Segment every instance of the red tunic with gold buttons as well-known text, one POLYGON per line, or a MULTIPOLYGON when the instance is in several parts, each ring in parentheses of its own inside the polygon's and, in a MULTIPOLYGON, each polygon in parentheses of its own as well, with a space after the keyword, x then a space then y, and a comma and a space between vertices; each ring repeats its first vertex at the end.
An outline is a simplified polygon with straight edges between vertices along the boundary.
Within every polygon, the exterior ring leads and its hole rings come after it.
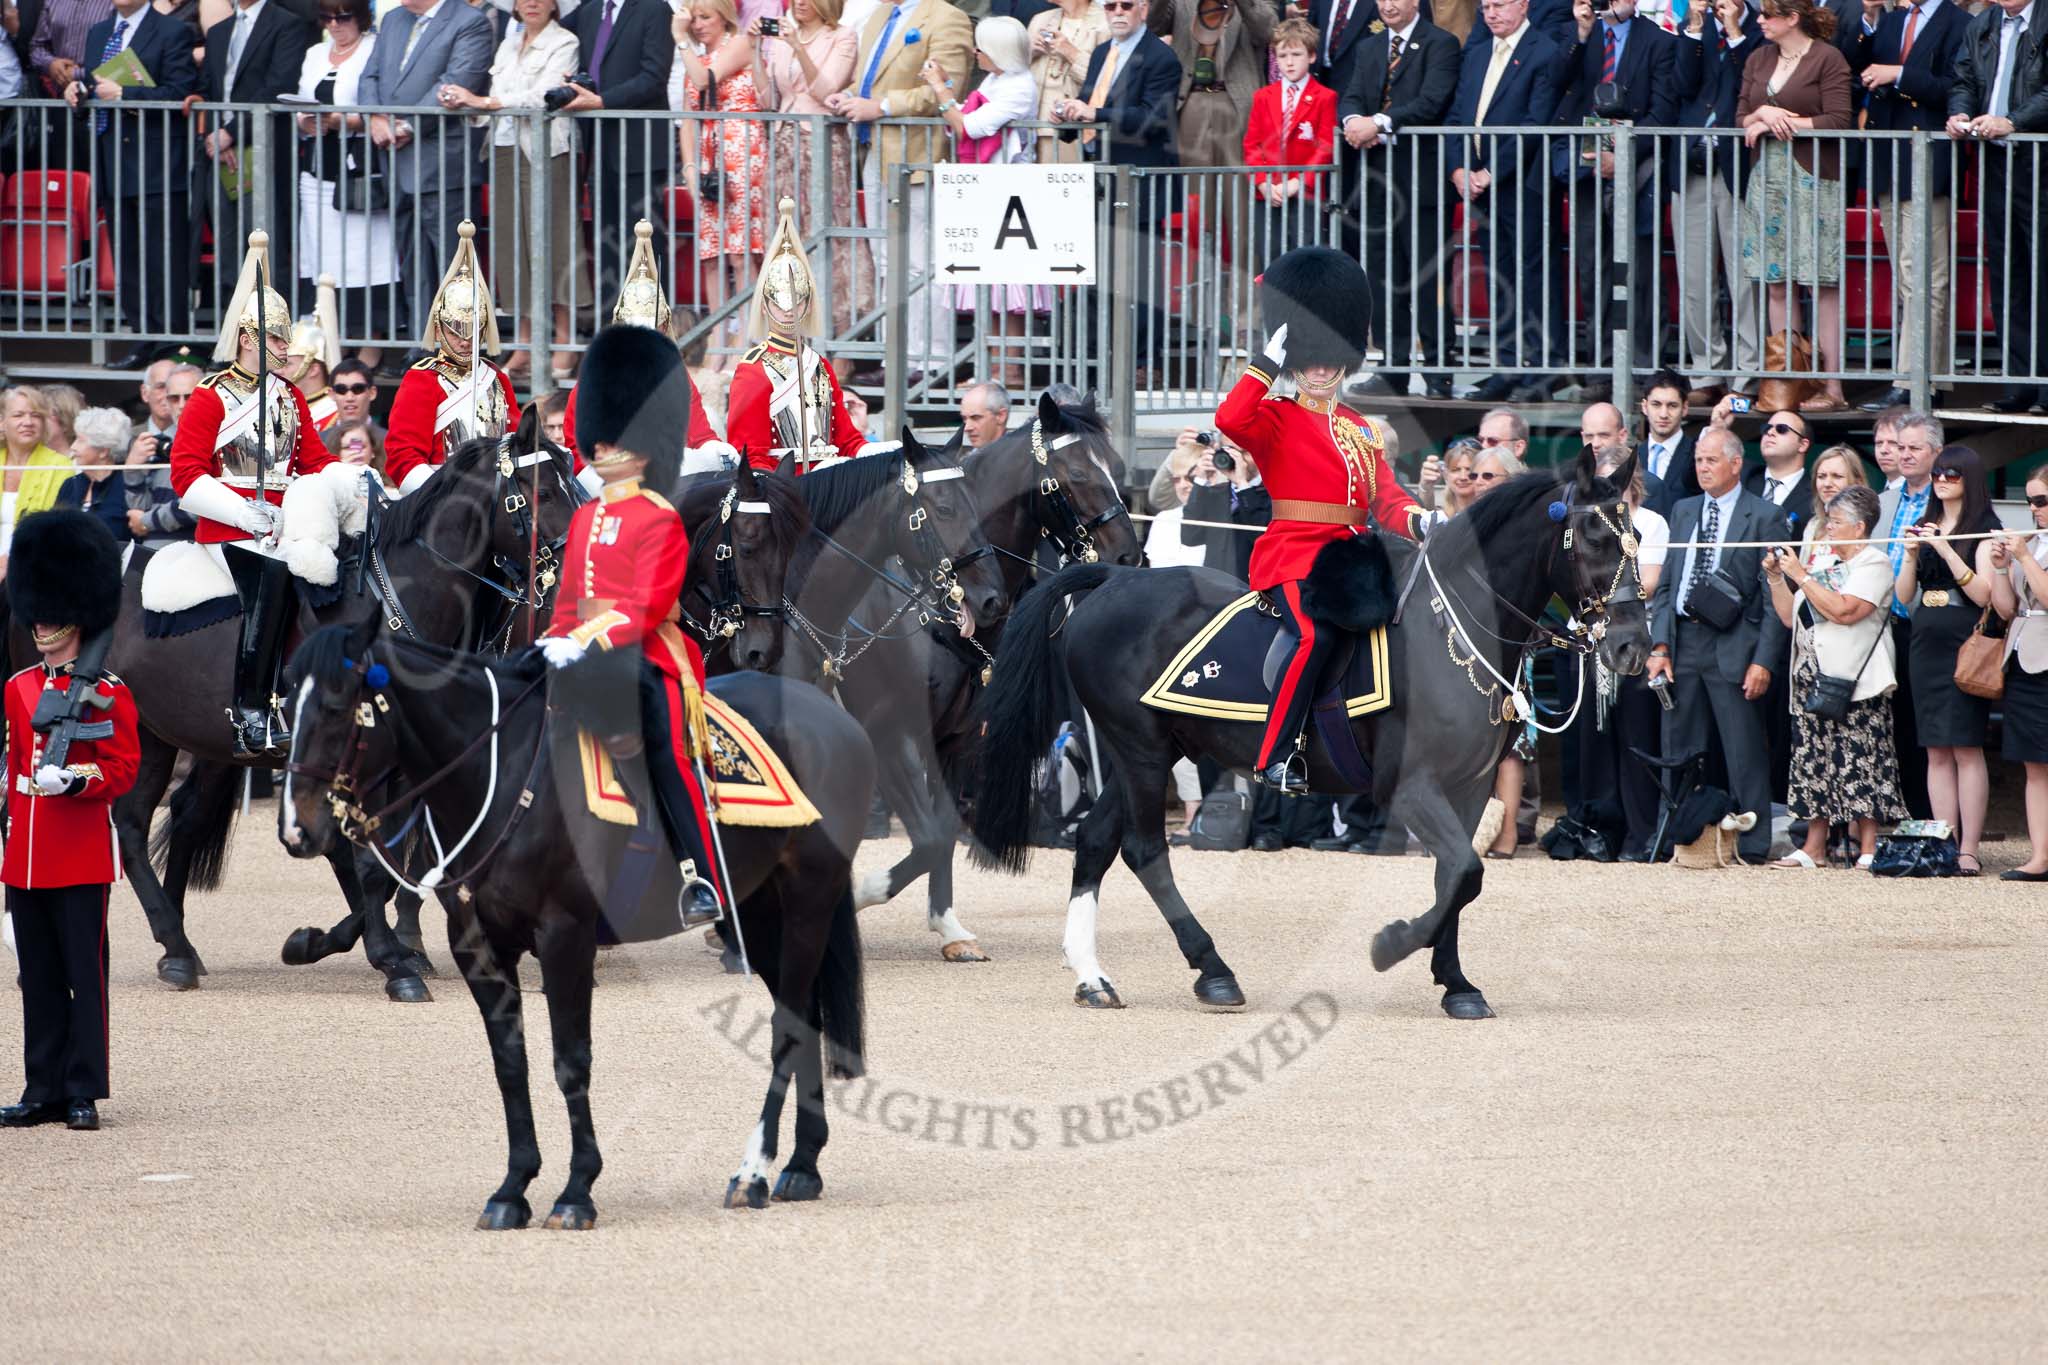
MULTIPOLYGON (((1271 378, 1250 367, 1215 412, 1218 430, 1254 457, 1264 486, 1275 500, 1292 499, 1370 510, 1381 527, 1412 539, 1420 539, 1419 524, 1427 514, 1396 482, 1377 423, 1335 403, 1323 409, 1301 399, 1274 399, 1270 394, 1271 378)), ((1283 519, 1277 514, 1252 548, 1248 585, 1260 592, 1307 577, 1317 552, 1327 543, 1366 531, 1364 527, 1283 519)))
POLYGON ((466 382, 467 370, 457 370, 446 357, 435 355, 424 358, 407 370, 395 395, 386 434, 386 476, 394 486, 403 486, 407 476, 420 466, 443 464, 450 448, 478 437, 498 437, 511 428, 519 408, 512 382, 502 369, 488 361, 481 362, 496 380, 499 402, 491 402, 486 394, 477 405, 474 430, 466 401, 456 414, 443 418, 443 404, 466 382))
POLYGON ((798 450, 799 473, 810 457, 801 447, 812 441, 831 447, 830 457, 858 456, 868 443, 846 410, 842 389, 830 363, 808 346, 776 335, 749 351, 734 370, 728 394, 727 442, 745 455, 755 470, 774 471, 784 451, 798 450))
MULTIPOLYGON (((234 365, 203 379, 189 400, 174 436, 169 460, 172 489, 181 497, 199 477, 210 475, 244 498, 280 504, 289 479, 333 464, 335 457, 318 438, 313 418, 300 391, 275 373, 271 374, 269 474, 262 474, 257 442, 256 376, 234 365)), ((195 534, 199 543, 220 543, 252 539, 248 531, 200 517, 195 534)))
POLYGON ((35 772, 42 766, 47 737, 31 728, 33 715, 46 690, 68 691, 72 678, 68 669, 50 670, 39 663, 14 675, 6 685, 4 708, 7 733, 7 824, 4 855, 0 855, 0 884, 26 890, 105 884, 120 879, 120 867, 112 815, 112 804, 134 784, 140 760, 136 708, 126 686, 110 674, 103 674, 95 690, 106 706, 88 705, 84 721, 112 720, 114 733, 107 739, 73 741, 64 766, 79 781, 64 795, 42 795, 34 785, 35 772))
POLYGON ((592 648, 640 647, 651 662, 668 677, 700 686, 703 675, 701 650, 678 629, 680 592, 687 564, 689 541, 681 517, 667 500, 635 479, 606 484, 596 500, 578 508, 571 522, 554 609, 547 635, 571 637, 592 648))

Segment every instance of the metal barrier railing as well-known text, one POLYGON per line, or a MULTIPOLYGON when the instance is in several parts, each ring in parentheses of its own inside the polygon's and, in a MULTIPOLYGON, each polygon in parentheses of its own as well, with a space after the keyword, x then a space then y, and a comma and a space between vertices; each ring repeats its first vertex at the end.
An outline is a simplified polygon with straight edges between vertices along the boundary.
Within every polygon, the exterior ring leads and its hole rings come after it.
POLYGON ((1621 391, 1667 360, 1698 382, 1752 379, 1797 335, 1817 352, 1806 373, 1824 382, 1890 383, 1926 402, 1937 388, 1982 383, 2048 384, 2039 331, 2048 296, 2036 233, 2045 138, 2017 135, 1993 145, 1924 133, 1820 132, 1747 150, 1739 130, 1626 127, 1405 129, 1388 143, 1317 167, 1099 168, 1097 286, 1017 289, 931 279, 929 197, 919 175, 951 140, 935 120, 889 120, 869 133, 829 117, 715 113, 467 114, 437 109, 121 104, 72 110, 59 101, 21 100, 0 114, 0 337, 85 342, 95 363, 125 343, 211 340, 250 226, 270 228, 280 284, 302 311, 320 274, 338 279, 345 349, 411 346, 462 217, 475 218, 508 341, 529 350, 537 377, 568 363, 608 314, 639 217, 653 222, 669 290, 715 358, 743 350, 743 307, 780 198, 794 198, 829 320, 823 347, 846 368, 887 361, 890 412, 941 399, 966 374, 1097 389, 1121 414, 1203 411, 1258 346, 1254 280, 1264 262, 1293 244, 1331 243, 1359 257, 1377 288, 1371 323, 1378 371, 1398 388, 1486 376, 1607 378, 1621 391), (1268 201, 1257 180, 1299 173, 1312 188, 1280 204, 1268 201), (906 140, 899 159, 876 154, 886 137, 906 140))

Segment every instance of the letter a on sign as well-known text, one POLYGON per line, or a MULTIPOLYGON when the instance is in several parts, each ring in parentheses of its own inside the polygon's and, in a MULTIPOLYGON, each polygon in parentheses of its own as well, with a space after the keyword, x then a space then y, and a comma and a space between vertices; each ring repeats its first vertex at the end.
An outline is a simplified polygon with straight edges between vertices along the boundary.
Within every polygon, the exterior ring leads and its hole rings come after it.
POLYGON ((940 281, 966 287, 997 285, 1087 285, 1096 283, 1098 217, 1104 212, 1093 166, 1058 164, 949 164, 930 168, 931 264, 940 281))
POLYGON ((996 238, 995 249, 1002 250, 1011 237, 1022 237, 1025 248, 1036 251, 1037 243, 1025 212, 1021 196, 1011 195, 996 238))

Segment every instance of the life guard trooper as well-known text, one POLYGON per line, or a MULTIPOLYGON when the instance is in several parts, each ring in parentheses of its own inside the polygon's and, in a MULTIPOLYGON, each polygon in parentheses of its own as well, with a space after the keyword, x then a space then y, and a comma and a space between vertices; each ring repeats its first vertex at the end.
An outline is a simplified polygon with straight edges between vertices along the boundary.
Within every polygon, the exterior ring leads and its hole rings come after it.
POLYGON ((1266 594, 1298 635, 1298 644, 1275 689, 1253 778, 1290 793, 1305 790, 1305 723, 1319 672, 1341 637, 1331 618, 1342 615, 1344 599, 1356 596, 1363 573, 1384 579, 1384 558, 1369 537, 1371 523, 1419 541, 1428 515, 1396 482, 1377 422, 1353 412, 1334 399, 1340 383, 1363 361, 1371 301, 1367 279, 1357 263, 1333 248, 1305 247, 1286 252, 1269 266, 1260 280, 1260 310, 1269 338, 1262 361, 1254 362, 1216 410, 1217 429, 1252 455, 1272 496, 1273 518, 1253 547, 1249 568, 1250 587, 1266 594), (1293 397, 1277 398, 1269 390, 1282 375, 1292 377, 1293 397))
POLYGON ((305 399, 317 434, 326 432, 339 417, 338 405, 329 388, 332 372, 341 360, 340 335, 335 279, 329 274, 319 277, 315 313, 292 324, 282 376, 299 388, 305 399))
POLYGON ((444 461, 449 451, 475 438, 502 436, 514 423, 519 408, 510 377, 490 359, 501 351, 493 300, 474 249, 475 225, 466 219, 460 225, 458 247, 429 310, 421 345, 430 352, 407 371, 393 400, 386 436, 386 475, 404 494, 413 491, 444 461))
POLYGON ((172 486, 183 509, 198 518, 195 536, 199 544, 217 546, 235 583, 243 612, 230 720, 235 730, 234 754, 240 758, 282 757, 289 750, 289 734, 273 689, 291 615, 289 570, 278 555, 279 505, 291 479, 333 463, 333 456, 318 439, 302 393, 282 375, 292 327, 284 299, 270 288, 266 233, 251 232, 241 275, 213 356, 230 363, 198 384, 177 427, 170 456, 172 486))
POLYGON ((136 709, 125 685, 99 667, 121 603, 121 548, 97 516, 61 508, 25 518, 12 543, 7 586, 15 621, 29 629, 42 661, 12 676, 5 688, 7 829, 0 870, 19 963, 26 1079, 20 1103, 0 1110, 0 1126, 24 1127, 61 1121, 74 1131, 99 1128, 96 1101, 109 1095, 106 921, 110 885, 121 875, 112 820, 112 803, 133 785, 140 761, 136 709))
POLYGON ((678 601, 688 556, 688 537, 680 515, 659 491, 679 478, 682 437, 688 425, 687 387, 674 382, 683 365, 672 341, 648 328, 613 326, 593 337, 582 366, 583 442, 603 486, 597 499, 578 508, 571 522, 553 614, 540 647, 552 666, 564 670, 560 690, 634 699, 630 715, 577 716, 611 745, 643 736, 647 770, 662 817, 673 841, 684 883, 682 914, 684 928, 713 922, 721 916, 710 814, 692 746, 701 732, 702 658, 680 629, 678 601), (647 696, 636 656, 651 666, 658 683, 647 696))
MULTIPOLYGON (((643 218, 635 226, 636 243, 612 317, 614 324, 646 328, 673 339, 673 313, 663 288, 652 245, 653 225, 643 218)), ((689 431, 683 473, 726 469, 726 458, 735 455, 732 447, 719 439, 686 368, 680 369, 670 381, 689 385, 689 431)), ((600 483, 594 472, 587 469, 585 459, 577 444, 577 387, 571 388, 564 417, 564 439, 574 459, 578 480, 594 495, 600 483)))
POLYGON ((734 370, 728 394, 727 438, 757 469, 774 470, 785 454, 794 454, 796 472, 801 475, 822 460, 856 457, 868 443, 846 410, 843 393, 832 367, 807 341, 818 326, 816 286, 796 228, 794 200, 784 198, 780 204, 780 220, 766 252, 754 294, 750 334, 759 340, 734 370))

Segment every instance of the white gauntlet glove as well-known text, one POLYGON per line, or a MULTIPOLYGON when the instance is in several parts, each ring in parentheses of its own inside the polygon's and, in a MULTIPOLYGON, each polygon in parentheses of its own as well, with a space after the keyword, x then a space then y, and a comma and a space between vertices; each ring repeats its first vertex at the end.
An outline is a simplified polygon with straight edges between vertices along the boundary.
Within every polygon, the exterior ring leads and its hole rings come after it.
POLYGON ((68 771, 59 767, 46 765, 38 770, 35 776, 34 783, 39 792, 46 796, 60 796, 71 790, 77 779, 68 771))
POLYGON ((564 668, 580 659, 585 651, 584 646, 573 639, 563 636, 547 636, 538 641, 538 646, 550 666, 557 669, 564 668))
POLYGON ((1284 370, 1286 366, 1286 350, 1285 343, 1289 325, 1284 323, 1269 336, 1263 353, 1275 368, 1276 373, 1284 370))
POLYGON ((197 517, 235 527, 251 534, 260 535, 271 529, 275 519, 275 509, 266 501, 243 497, 211 475, 202 475, 191 483, 179 498, 180 508, 197 517))

